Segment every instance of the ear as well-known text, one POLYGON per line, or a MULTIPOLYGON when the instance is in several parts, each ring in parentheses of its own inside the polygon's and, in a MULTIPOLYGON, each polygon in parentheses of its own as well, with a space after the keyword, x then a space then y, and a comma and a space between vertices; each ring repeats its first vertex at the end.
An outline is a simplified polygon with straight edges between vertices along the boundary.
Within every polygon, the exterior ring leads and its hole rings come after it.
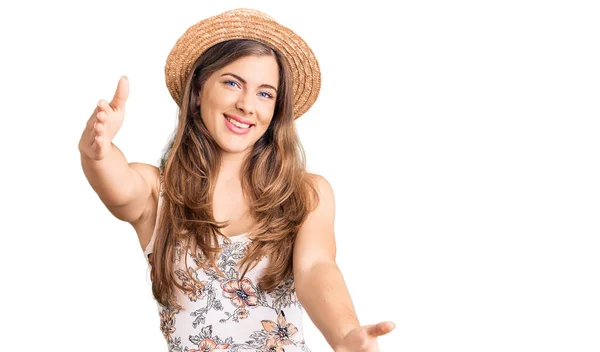
POLYGON ((200 107, 201 97, 201 91, 198 91, 197 101, 196 105, 197 103, 197 107, 200 107))

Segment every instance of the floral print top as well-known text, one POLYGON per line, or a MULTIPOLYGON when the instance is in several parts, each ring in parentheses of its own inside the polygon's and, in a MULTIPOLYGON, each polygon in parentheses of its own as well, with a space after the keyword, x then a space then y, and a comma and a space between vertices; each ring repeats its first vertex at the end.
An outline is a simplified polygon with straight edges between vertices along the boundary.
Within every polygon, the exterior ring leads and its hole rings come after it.
MULTIPOLYGON (((229 242, 219 238, 219 245, 222 249, 217 262, 218 267, 227 277, 218 276, 213 268, 205 269, 200 267, 200 258, 193 255, 189 249, 186 252, 188 266, 195 279, 203 283, 204 288, 197 284, 185 269, 185 262, 182 255, 176 262, 175 276, 183 286, 192 290, 188 293, 176 288, 176 298, 184 310, 180 311, 176 307, 157 305, 160 318, 160 329, 167 343, 169 352, 311 352, 305 344, 302 329, 303 310, 296 296, 293 277, 283 282, 271 292, 263 292, 256 284, 260 275, 267 265, 269 259, 265 256, 259 264, 248 272, 240 279, 237 265, 243 256, 250 241, 246 233, 228 238, 229 242)), ((144 252, 150 268, 150 278, 153 279, 152 266, 152 248, 156 231, 144 252)), ((158 203, 158 210, 161 211, 162 195, 158 203)), ((196 255, 203 256, 199 249, 196 255)))

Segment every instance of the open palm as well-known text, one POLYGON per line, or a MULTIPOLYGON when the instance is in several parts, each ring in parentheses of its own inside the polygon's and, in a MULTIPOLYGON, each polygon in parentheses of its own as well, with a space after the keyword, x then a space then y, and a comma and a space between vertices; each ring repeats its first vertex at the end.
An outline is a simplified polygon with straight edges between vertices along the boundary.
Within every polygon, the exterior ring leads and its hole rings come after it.
POLYGON ((383 322, 373 325, 360 326, 348 332, 348 333, 336 348, 334 352, 379 352, 377 341, 377 337, 389 333, 395 328, 395 324, 391 322, 383 322))
POLYGON ((110 103, 105 100, 101 99, 89 119, 79 144, 79 149, 82 154, 93 160, 102 160, 108 153, 114 137, 120 129, 124 119, 125 110, 125 106, 129 93, 129 82, 126 76, 122 76, 119 80, 113 99, 110 103))

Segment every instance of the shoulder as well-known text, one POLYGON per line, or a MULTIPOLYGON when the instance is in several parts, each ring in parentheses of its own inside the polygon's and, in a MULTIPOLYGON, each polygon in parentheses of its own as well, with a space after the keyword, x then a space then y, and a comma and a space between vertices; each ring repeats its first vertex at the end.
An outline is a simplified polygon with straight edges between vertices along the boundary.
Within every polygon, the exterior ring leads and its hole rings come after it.
POLYGON ((330 182, 323 176, 318 174, 308 173, 308 178, 311 185, 311 198, 307 207, 307 219, 304 227, 310 227, 309 223, 320 222, 325 219, 333 219, 335 212, 335 200, 333 188, 330 182))
POLYGON ((315 182, 323 183, 329 183, 325 177, 319 174, 313 173, 309 173, 307 172, 308 177, 315 182))
POLYGON ((159 174, 159 170, 157 166, 145 163, 137 162, 128 162, 129 166, 139 172, 153 176, 158 176, 159 174))
POLYGON ((322 203, 328 203, 333 205, 334 201, 334 193, 333 188, 331 184, 324 176, 317 174, 312 173, 308 173, 309 178, 311 182, 315 187, 318 194, 318 206, 321 207, 326 205, 322 203))
POLYGON ((159 192, 160 186, 160 171, 158 167, 150 164, 135 162, 130 162, 129 164, 130 168, 139 174, 151 190, 152 198, 157 198, 159 192))
POLYGON ((148 197, 139 200, 140 204, 138 205, 141 209, 141 214, 129 223, 135 228, 142 250, 146 250, 151 240, 155 227, 158 210, 158 205, 160 178, 159 168, 153 165, 142 163, 133 162, 129 163, 130 169, 139 174, 144 182, 151 191, 147 193, 148 197))
POLYGON ((324 176, 316 174, 308 174, 316 189, 317 197, 316 202, 306 216, 298 231, 294 245, 293 264, 295 277, 299 277, 309 269, 314 263, 329 260, 335 261, 335 247, 334 224, 335 214, 334 195, 332 187, 330 183, 324 176))
POLYGON ((143 185, 146 187, 146 192, 144 192, 144 196, 137 200, 135 205, 138 210, 136 212, 140 211, 139 215, 134 218, 135 219, 129 222, 138 230, 139 227, 147 228, 149 226, 154 224, 154 220, 156 216, 158 204, 160 184, 160 172, 157 166, 136 162, 130 162, 129 165, 131 170, 139 175, 143 185))

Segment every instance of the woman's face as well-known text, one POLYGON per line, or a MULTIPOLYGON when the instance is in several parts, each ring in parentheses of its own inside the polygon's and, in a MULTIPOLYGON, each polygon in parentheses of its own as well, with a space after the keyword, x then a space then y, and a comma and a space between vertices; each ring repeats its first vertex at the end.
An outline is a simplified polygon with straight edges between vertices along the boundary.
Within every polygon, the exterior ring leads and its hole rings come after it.
POLYGON ((272 56, 247 56, 239 59, 212 74, 204 84, 199 93, 198 101, 202 118, 211 135, 225 153, 242 153, 250 149, 254 144, 266 131, 273 117, 279 80, 279 71, 276 59, 272 56), (247 123, 242 125, 237 121, 231 120, 240 120, 247 123))

